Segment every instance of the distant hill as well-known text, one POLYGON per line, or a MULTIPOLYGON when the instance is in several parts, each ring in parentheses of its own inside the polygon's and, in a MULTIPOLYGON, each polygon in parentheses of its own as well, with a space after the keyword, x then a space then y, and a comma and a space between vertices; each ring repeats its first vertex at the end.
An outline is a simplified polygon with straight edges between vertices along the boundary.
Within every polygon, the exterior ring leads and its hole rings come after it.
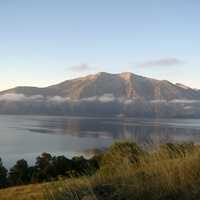
POLYGON ((174 84, 168 81, 164 80, 158 80, 145 77, 141 76, 131 73, 127 72, 118 74, 112 74, 101 72, 100 73, 66 81, 58 84, 43 88, 31 87, 18 87, 4 91, 0 92, 0 95, 5 94, 11 93, 18 94, 23 94, 27 96, 39 95, 48 96, 54 96, 67 97, 73 99, 78 99, 94 97, 102 96, 106 94, 109 94, 117 98, 123 98, 130 99, 135 98, 143 100, 155 100, 159 99, 163 100, 184 99, 200 99, 200 91, 198 90, 192 89, 182 84, 174 84))

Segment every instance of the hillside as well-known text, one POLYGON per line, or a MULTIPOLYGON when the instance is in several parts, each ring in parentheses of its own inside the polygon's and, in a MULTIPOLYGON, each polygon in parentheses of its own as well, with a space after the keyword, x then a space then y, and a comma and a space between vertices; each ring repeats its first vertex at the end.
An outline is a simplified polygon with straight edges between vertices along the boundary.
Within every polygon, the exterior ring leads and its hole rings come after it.
POLYGON ((43 193, 45 189, 45 184, 32 184, 34 185, 21 186, 4 189, 0 189, 0 199, 3 200, 37 200, 44 200, 44 196, 43 193))
POLYGON ((162 99, 166 100, 181 99, 200 99, 200 92, 192 89, 188 87, 185 87, 181 84, 173 84, 168 81, 164 80, 157 80, 133 74, 128 72, 117 74, 111 74, 103 72, 97 74, 70 80, 51 86, 43 88, 29 87, 18 87, 4 91, 0 92, 0 95, 11 93, 18 94, 23 94, 27 96, 40 95, 45 96, 54 96, 67 97, 71 99, 76 99, 89 98, 98 96, 102 96, 105 94, 112 94, 113 97, 118 98, 122 98, 131 99, 136 98, 144 100, 151 100, 162 99))
POLYGON ((105 200, 159 200, 167 200, 171 199, 182 200, 186 200, 191 199, 196 200, 200 199, 200 190, 199 183, 200 179, 199 168, 199 159, 200 151, 199 146, 196 146, 191 143, 175 144, 168 144, 160 146, 157 150, 151 153, 145 151, 135 144, 131 142, 121 142, 113 145, 107 150, 100 160, 101 165, 99 170, 93 176, 84 176, 80 178, 69 178, 62 181, 24 186, 22 186, 0 190, 0 200, 31 200, 35 199, 40 200, 105 200))
POLYGON ((157 80, 126 72, 118 74, 111 74, 102 72, 97 74, 69 80, 58 84, 43 88, 31 87, 18 87, 0 92, 0 114, 18 114, 57 115, 110 116, 146 117, 188 117, 193 118, 200 117, 200 91, 181 84, 174 84, 165 80, 157 80))

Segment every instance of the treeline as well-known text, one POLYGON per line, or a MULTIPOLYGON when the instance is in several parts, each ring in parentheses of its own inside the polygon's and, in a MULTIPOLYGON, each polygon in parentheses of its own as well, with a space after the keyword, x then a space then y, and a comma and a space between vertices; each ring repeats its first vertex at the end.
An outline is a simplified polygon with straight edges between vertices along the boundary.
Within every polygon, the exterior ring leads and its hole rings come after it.
POLYGON ((90 175, 94 174, 99 167, 99 161, 98 155, 86 160, 83 156, 78 157, 74 157, 71 159, 69 159, 64 156, 53 156, 48 153, 43 153, 42 155, 36 158, 35 166, 29 166, 26 160, 22 159, 17 161, 15 165, 8 171, 3 165, 1 158, 0 161, 0 188, 5 188, 11 186, 23 185, 33 183, 37 183, 56 180, 62 177, 68 178, 73 177, 77 177, 81 176, 85 174, 90 175))

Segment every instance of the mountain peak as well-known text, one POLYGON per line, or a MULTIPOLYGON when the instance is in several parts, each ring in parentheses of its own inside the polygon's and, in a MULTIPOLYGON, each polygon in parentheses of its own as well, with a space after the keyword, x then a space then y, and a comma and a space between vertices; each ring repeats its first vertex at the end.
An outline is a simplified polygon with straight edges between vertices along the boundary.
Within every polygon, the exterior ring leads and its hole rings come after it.
POLYGON ((133 73, 129 72, 122 72, 124 73, 120 73, 120 77, 125 80, 130 80, 130 79, 133 75, 133 73))
POLYGON ((100 76, 111 75, 111 73, 103 72, 99 72, 95 75, 100 76))
POLYGON ((94 80, 98 79, 102 79, 107 78, 105 79, 114 78, 121 78, 119 79, 124 80, 126 81, 131 79, 131 78, 134 74, 130 72, 115 73, 99 72, 98 73, 84 77, 84 79, 94 80))
POLYGON ((76 78, 76 80, 96 80, 97 78, 104 77, 111 75, 112 75, 112 74, 105 72, 98 72, 98 73, 85 76, 80 78, 76 78))
POLYGON ((89 76, 84 77, 84 79, 87 78, 91 79, 89 80, 94 79, 96 79, 102 77, 100 78, 107 77, 119 77, 124 80, 129 80, 134 74, 130 72, 114 73, 102 72, 98 72, 98 73, 91 75, 87 75, 89 76))

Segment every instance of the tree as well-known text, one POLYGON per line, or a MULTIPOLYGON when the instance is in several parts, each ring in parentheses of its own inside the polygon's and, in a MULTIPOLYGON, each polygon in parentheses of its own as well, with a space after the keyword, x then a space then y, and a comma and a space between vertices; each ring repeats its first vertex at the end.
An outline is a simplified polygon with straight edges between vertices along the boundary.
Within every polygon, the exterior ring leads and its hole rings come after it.
POLYGON ((89 173, 89 161, 87 160, 82 156, 76 156, 72 158, 73 164, 73 171, 75 171, 75 174, 74 175, 78 176, 85 175, 89 173))
POLYGON ((56 170, 54 166, 53 165, 52 160, 53 162, 51 154, 47 153, 43 153, 41 156, 37 157, 36 162, 37 174, 36 174, 38 181, 50 180, 55 177, 56 177, 56 170))
POLYGON ((2 188, 6 187, 7 183, 7 170, 3 165, 1 158, 0 159, 0 188, 2 188))
POLYGON ((58 156, 56 157, 57 156, 53 157, 52 162, 53 165, 56 170, 56 175, 59 176, 61 175, 62 176, 66 175, 68 171, 71 171, 73 166, 71 165, 73 164, 71 160, 68 159, 64 156, 58 156))
POLYGON ((26 184, 30 182, 29 169, 28 165, 26 160, 22 159, 23 160, 18 160, 16 163, 10 170, 8 180, 9 178, 9 183, 12 185, 17 185, 26 184))

